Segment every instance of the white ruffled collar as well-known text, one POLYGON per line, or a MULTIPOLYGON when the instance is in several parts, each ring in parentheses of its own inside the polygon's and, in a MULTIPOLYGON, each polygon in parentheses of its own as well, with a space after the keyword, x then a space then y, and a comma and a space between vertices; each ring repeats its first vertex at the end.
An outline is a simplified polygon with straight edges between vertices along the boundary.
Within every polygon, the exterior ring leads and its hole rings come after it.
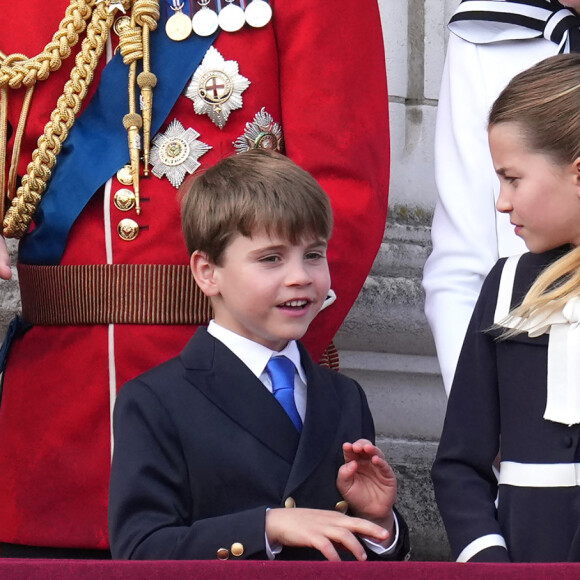
POLYGON ((580 297, 575 297, 569 300, 562 309, 549 315, 541 314, 525 319, 509 316, 510 306, 516 269, 520 256, 514 256, 507 259, 503 269, 498 292, 498 298, 493 323, 508 328, 517 328, 527 333, 531 338, 549 334, 547 376, 547 402, 544 414, 544 419, 568 425, 580 424, 580 297))

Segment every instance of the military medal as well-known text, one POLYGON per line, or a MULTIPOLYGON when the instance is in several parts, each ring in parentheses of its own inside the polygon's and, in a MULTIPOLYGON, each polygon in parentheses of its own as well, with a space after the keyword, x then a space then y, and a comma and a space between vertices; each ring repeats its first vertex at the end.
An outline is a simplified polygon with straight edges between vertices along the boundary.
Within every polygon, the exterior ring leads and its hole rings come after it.
POLYGON ((248 24, 249 25, 256 28, 260 28, 268 24, 272 16, 272 9, 268 2, 264 0, 253 0, 246 6, 245 13, 245 19, 248 24))
POLYGON ((218 19, 219 27, 226 32, 234 32, 239 30, 245 25, 245 19, 244 12, 240 6, 234 4, 234 0, 225 0, 227 5, 219 11, 218 19))
POLYGON ((166 175, 170 182, 175 188, 179 188, 185 177, 186 173, 192 174, 200 165, 198 159, 212 147, 198 140, 199 133, 191 128, 185 129, 179 121, 173 120, 164 134, 159 134, 153 139, 150 159, 152 167, 151 172, 160 179, 166 175))
POLYGON ((172 40, 177 41, 185 40, 192 33, 192 23, 189 17, 182 12, 184 5, 184 3, 177 0, 170 0, 169 7, 175 12, 167 19, 165 28, 167 36, 172 40))
POLYGON ((198 0, 198 3, 201 8, 195 13, 192 19, 192 23, 193 31, 198 35, 204 37, 212 35, 218 29, 218 15, 208 7, 210 0, 198 0))
POLYGON ((253 122, 246 123, 245 132, 233 143, 237 153, 241 153, 252 149, 265 148, 278 151, 283 151, 283 135, 281 126, 273 120, 272 116, 263 107, 255 116, 253 122))
POLYGON ((250 84, 249 80, 239 74, 239 67, 237 62, 233 60, 225 61, 222 55, 212 45, 194 74, 190 83, 184 94, 193 101, 195 112, 200 115, 207 114, 214 123, 222 130, 232 110, 240 109, 243 105, 242 92, 246 90, 250 84))

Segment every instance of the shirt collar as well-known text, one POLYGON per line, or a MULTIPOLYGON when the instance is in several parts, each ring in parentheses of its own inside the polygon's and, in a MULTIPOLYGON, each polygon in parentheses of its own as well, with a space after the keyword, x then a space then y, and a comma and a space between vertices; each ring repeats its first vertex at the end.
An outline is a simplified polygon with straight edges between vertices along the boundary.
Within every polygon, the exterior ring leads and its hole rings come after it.
POLYGON ((235 354, 250 370, 258 379, 265 371, 268 361, 274 356, 285 356, 291 360, 295 366, 302 381, 306 384, 306 378, 304 370, 301 363, 300 353, 297 344, 295 340, 290 341, 283 350, 279 351, 272 350, 256 342, 238 334, 218 324, 215 320, 211 320, 208 326, 208 333, 221 342, 235 354))

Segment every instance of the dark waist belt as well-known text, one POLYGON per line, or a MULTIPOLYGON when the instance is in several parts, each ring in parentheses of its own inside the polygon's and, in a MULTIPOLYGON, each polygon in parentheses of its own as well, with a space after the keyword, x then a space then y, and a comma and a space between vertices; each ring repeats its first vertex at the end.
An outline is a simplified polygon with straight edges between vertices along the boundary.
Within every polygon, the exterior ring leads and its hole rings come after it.
POLYGON ((211 304, 195 283, 189 267, 184 265, 161 265, 139 264, 42 266, 18 264, 18 270, 22 303, 23 317, 28 323, 39 325, 151 324, 207 324, 212 316, 211 304))

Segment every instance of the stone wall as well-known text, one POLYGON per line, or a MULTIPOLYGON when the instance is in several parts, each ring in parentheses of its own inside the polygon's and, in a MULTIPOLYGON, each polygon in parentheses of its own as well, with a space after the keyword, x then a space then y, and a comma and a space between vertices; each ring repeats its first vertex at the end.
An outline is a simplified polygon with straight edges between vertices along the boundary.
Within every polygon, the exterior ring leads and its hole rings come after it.
MULTIPOLYGON (((439 82, 445 53, 446 23, 459 0, 379 0, 384 31, 388 73, 391 128, 391 180, 388 222, 384 242, 360 297, 337 336, 343 371, 357 379, 365 389, 375 418, 378 442, 399 475, 399 504, 411 528, 414 559, 431 560, 447 559, 449 554, 444 532, 434 502, 429 474, 442 424, 446 401, 436 359, 433 341, 423 313, 423 295, 420 282, 424 262, 430 251, 430 225, 435 199, 433 163, 433 138, 439 82)), ((13 313, 19 309, 18 287, 15 278, 0 285, 0 330, 2 334, 13 313)), ((15 261, 15 243, 9 243, 15 261)))

